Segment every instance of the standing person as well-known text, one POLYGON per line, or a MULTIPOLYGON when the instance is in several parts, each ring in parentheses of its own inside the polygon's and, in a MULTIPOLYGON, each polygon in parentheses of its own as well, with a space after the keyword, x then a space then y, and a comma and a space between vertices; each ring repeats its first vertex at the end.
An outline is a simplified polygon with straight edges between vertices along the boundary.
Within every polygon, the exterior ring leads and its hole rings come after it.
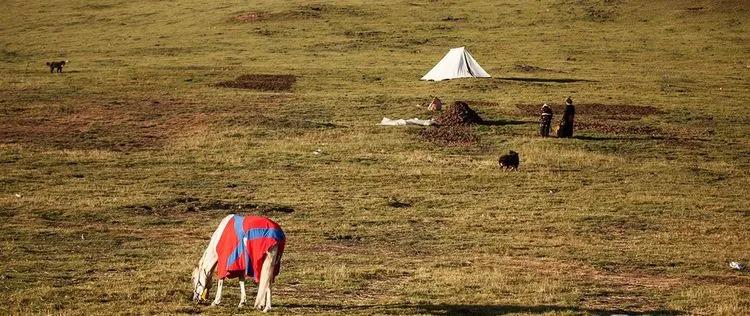
POLYGON ((549 137, 551 126, 553 116, 553 112, 551 108, 546 103, 541 107, 540 130, 540 137, 549 137))
POLYGON ((572 101, 571 97, 568 97, 565 102, 566 104, 564 111, 563 117, 561 121, 556 135, 560 138, 572 137, 574 124, 575 108, 572 101))

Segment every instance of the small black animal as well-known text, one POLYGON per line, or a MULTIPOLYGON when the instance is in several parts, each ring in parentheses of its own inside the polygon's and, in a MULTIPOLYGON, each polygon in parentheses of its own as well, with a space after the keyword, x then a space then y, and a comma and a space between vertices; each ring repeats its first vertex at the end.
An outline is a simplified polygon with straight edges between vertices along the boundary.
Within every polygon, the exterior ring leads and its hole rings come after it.
POLYGON ((55 69, 56 69, 58 73, 61 73, 63 68, 65 65, 65 64, 69 62, 68 60, 63 60, 65 61, 60 61, 46 62, 46 65, 50 67, 50 73, 53 73, 55 69))
POLYGON ((510 150, 508 154, 500 156, 498 161, 501 169, 506 170, 516 170, 517 172, 519 165, 520 161, 518 153, 514 151, 510 150))

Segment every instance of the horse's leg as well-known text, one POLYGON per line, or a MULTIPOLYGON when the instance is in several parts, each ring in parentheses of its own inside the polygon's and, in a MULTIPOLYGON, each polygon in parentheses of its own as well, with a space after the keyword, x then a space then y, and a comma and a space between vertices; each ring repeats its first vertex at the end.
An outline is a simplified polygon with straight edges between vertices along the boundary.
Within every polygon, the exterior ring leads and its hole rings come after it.
POLYGON ((277 255, 277 247, 273 246, 266 254, 266 257, 261 269, 261 276, 258 285, 258 292, 254 307, 265 312, 269 311, 271 308, 271 290, 270 286, 272 277, 274 273, 275 264, 277 255))
POLYGON ((269 269, 268 268, 269 274, 268 282, 266 288, 266 305, 263 311, 266 312, 270 311, 272 307, 272 291, 274 270, 277 265, 277 247, 272 247, 274 248, 270 249, 267 255, 267 258, 270 258, 269 269))
MULTIPOLYGON (((265 294, 264 279, 268 277, 265 274, 264 270, 262 270, 260 279, 258 285, 257 293, 255 301, 254 306, 255 309, 262 310, 263 308, 263 304, 265 300, 265 294)), ((265 267, 265 263, 264 261, 264 265, 265 267)))
POLYGON ((219 279, 218 282, 217 286, 217 290, 215 298, 212 304, 210 305, 214 306, 219 305, 221 302, 222 291, 223 283, 223 279, 219 279))
POLYGON ((244 277, 244 276, 240 276, 239 281, 241 294, 240 301, 238 307, 239 308, 243 307, 246 301, 245 278, 244 277))
POLYGON ((267 312, 271 310, 272 304, 271 300, 272 294, 272 282, 269 282, 269 284, 266 290, 266 305, 263 311, 263 312, 267 312))

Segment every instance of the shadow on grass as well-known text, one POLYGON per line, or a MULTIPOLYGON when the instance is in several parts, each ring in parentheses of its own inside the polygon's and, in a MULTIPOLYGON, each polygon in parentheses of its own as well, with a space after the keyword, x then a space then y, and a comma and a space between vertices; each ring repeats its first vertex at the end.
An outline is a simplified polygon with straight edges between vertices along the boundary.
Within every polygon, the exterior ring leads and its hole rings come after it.
POLYGON ((536 123, 538 123, 534 121, 514 120, 504 120, 500 119, 502 120, 484 120, 478 125, 493 126, 514 125, 531 124, 536 123))
POLYGON ((595 80, 586 79, 564 78, 548 78, 526 77, 497 77, 494 79, 505 80, 515 81, 532 82, 542 82, 563 83, 586 82, 598 82, 595 80))
POLYGON ((535 306, 494 305, 447 305, 418 304, 413 307, 416 307, 419 313, 426 313, 434 315, 498 315, 514 313, 539 313, 562 312, 585 313, 603 315, 621 314, 632 315, 679 315, 683 312, 672 310, 657 310, 642 312, 638 312, 616 309, 611 310, 603 309, 589 309, 570 306, 543 305, 535 306))
POLYGON ((613 140, 643 140, 643 138, 631 138, 627 137, 609 136, 598 136, 582 135, 578 135, 580 136, 576 136, 570 137, 574 139, 585 140, 600 141, 613 140))
MULTIPOLYGON (((569 138, 582 140, 601 141, 619 140, 630 141, 682 141, 686 140, 677 137, 673 137, 657 135, 635 136, 636 135, 624 136, 623 135, 617 136, 603 136, 581 135, 577 135, 569 138)), ((694 138, 696 139, 690 139, 688 140, 701 141, 708 141, 708 139, 694 138)))
POLYGON ((364 311, 368 310, 397 309, 406 309, 418 314, 443 315, 497 315, 521 313, 578 313, 600 315, 611 315, 615 314, 636 315, 684 315, 683 311, 662 309, 658 310, 634 311, 619 309, 593 309, 570 306, 547 305, 529 306, 503 305, 471 305, 449 304, 430 304, 414 303, 411 304, 356 305, 308 304, 289 304, 280 306, 286 308, 309 308, 319 310, 353 311, 358 310, 364 311))

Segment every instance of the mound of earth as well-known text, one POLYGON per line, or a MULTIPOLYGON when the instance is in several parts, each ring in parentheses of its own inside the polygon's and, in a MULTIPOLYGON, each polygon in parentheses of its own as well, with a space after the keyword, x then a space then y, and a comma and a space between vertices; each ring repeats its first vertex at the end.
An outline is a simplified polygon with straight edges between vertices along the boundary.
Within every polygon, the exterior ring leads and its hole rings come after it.
POLYGON ((242 75, 233 80, 220 82, 215 86, 231 88, 248 89, 267 91, 281 91, 290 90, 296 81, 296 76, 292 75, 253 74, 245 74, 247 75, 242 75))
POLYGON ((469 106, 467 103, 461 101, 457 101, 449 107, 434 119, 434 124, 442 126, 455 126, 464 125, 479 124, 483 122, 482 118, 473 110, 469 106))
MULTIPOLYGON (((603 104, 594 103, 590 104, 576 104, 575 109, 576 115, 587 115, 599 117, 624 120, 633 119, 637 119, 644 116, 663 113, 663 112, 652 106, 644 106, 620 104, 603 104)), ((541 105, 535 104, 518 104, 517 108, 521 115, 528 116, 539 116, 541 105)), ((553 110, 556 116, 561 115, 564 111, 565 104, 548 104, 553 110)))

